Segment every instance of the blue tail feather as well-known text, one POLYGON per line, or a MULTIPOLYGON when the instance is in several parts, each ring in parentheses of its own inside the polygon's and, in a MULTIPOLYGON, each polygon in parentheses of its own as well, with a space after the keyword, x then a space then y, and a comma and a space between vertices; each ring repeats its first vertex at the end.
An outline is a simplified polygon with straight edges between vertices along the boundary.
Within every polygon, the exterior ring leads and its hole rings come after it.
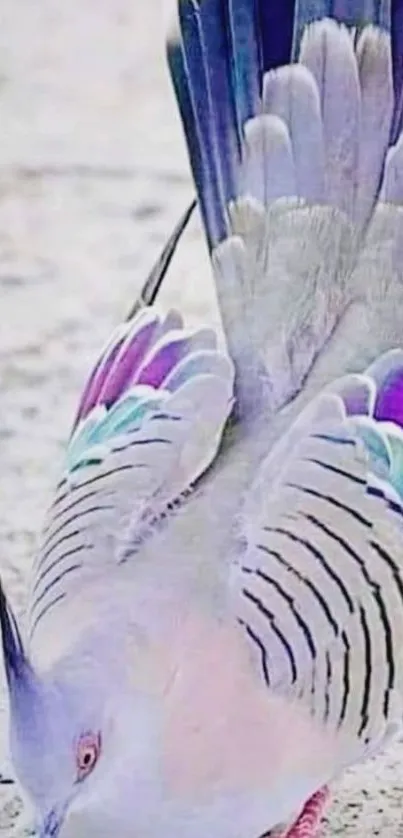
POLYGON ((255 0, 228 0, 228 25, 231 42, 233 85, 235 93, 235 105, 237 112, 238 133, 241 136, 245 122, 256 114, 258 110, 261 91, 261 79, 262 75, 261 52, 256 37, 256 9, 255 0))
POLYGON ((305 26, 315 21, 326 17, 333 18, 339 22, 347 25, 361 27, 365 24, 371 23, 390 30, 390 3, 395 0, 296 0, 297 4, 296 25, 296 30, 294 34, 294 58, 298 55, 300 42, 305 26))
POLYGON ((179 7, 182 43, 172 44, 169 49, 170 67, 176 89, 180 91, 178 98, 181 106, 181 115, 184 123, 190 158, 194 169, 197 188, 210 246, 225 236, 227 229, 225 217, 225 198, 219 165, 215 119, 211 97, 209 75, 199 7, 194 0, 180 0, 179 7))
POLYGON ((218 234, 218 228, 214 222, 216 199, 215 190, 211 183, 212 174, 207 167, 205 158, 206 156, 199 138, 199 131, 190 92, 189 81, 185 65, 182 44, 175 42, 168 42, 167 49, 168 64, 182 121, 186 128, 187 145, 191 168, 199 199, 201 212, 206 230, 209 246, 218 234))
MULTIPOLYGON (((181 0, 179 9, 185 64, 190 82, 190 93, 195 113, 201 147, 201 154, 205 153, 205 164, 211 182, 204 176, 205 189, 199 195, 205 207, 204 215, 207 219, 209 238, 213 244, 228 233, 226 209, 229 200, 235 196, 237 191, 236 174, 239 162, 240 146, 236 116, 234 93, 231 86, 229 36, 223 0, 205 0, 200 4, 193 0, 181 0)), ((190 127, 185 124, 187 135, 190 127)))
POLYGON ((298 7, 298 23, 300 27, 324 17, 330 17, 350 26, 360 26, 370 23, 389 29, 390 25, 390 0, 299 0, 298 7))
POLYGON ((171 42, 168 47, 168 59, 187 139, 189 155, 198 193, 210 249, 228 234, 227 205, 238 193, 238 177, 244 123, 258 111, 264 72, 290 60, 291 55, 295 0, 282 0, 280 11, 277 3, 270 0, 178 0, 182 42, 171 42))
POLYGON ((233 86, 231 68, 232 62, 230 29, 228 25, 227 4, 221 0, 203 0, 200 4, 200 15, 210 89, 214 91, 211 100, 217 143, 217 155, 221 165, 221 178, 226 203, 236 195, 237 179, 237 172, 240 158, 242 137, 238 130, 238 122, 236 118, 236 108, 238 92, 233 86))
POLYGON ((393 75, 395 98, 395 109, 391 137, 391 143, 394 144, 397 140, 401 132, 403 124, 403 0, 391 0, 391 33, 392 45, 393 67, 393 75))
POLYGON ((289 63, 292 50, 296 7, 297 0, 273 0, 269 2, 261 0, 258 4, 258 24, 261 34, 262 67, 263 73, 289 63))

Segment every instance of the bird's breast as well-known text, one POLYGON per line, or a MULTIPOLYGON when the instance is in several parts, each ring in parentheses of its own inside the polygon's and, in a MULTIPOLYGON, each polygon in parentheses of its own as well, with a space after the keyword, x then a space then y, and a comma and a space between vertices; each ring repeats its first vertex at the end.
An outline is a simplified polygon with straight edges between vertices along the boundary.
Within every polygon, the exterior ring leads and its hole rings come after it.
POLYGON ((328 776, 332 758, 331 749, 306 715, 294 704, 270 693, 257 677, 235 627, 219 625, 213 620, 193 615, 181 629, 180 636, 170 638, 168 655, 175 661, 164 696, 163 725, 161 760, 164 782, 171 799, 186 809, 209 811, 228 808, 228 813, 238 811, 239 803, 243 799, 242 811, 246 814, 249 807, 252 821, 256 811, 261 809, 265 820, 263 831, 293 815, 328 776))

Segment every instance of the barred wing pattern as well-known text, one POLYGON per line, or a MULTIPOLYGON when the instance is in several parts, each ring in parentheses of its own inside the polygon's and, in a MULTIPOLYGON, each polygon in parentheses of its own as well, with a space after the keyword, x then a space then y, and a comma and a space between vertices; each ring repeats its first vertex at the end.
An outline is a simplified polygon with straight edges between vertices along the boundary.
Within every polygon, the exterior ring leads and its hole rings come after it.
POLYGON ((145 309, 128 323, 118 329, 102 354, 85 388, 66 455, 66 466, 46 523, 41 550, 33 567, 29 604, 29 630, 31 643, 38 626, 90 578, 92 582, 109 567, 117 566, 136 551, 136 538, 141 529, 143 537, 168 507, 190 489, 192 484, 214 459, 232 403, 233 368, 231 362, 217 350, 215 334, 210 330, 184 331, 179 315, 171 312, 164 320, 153 310, 145 309))
POLYGON ((265 462, 245 504, 243 515, 244 546, 234 567, 233 582, 237 617, 246 635, 267 687, 303 703, 316 721, 334 732, 349 733, 349 762, 378 746, 383 739, 400 727, 403 708, 403 502, 398 493, 403 451, 402 415, 403 353, 396 351, 385 356, 364 376, 349 376, 334 385, 334 392, 321 395, 308 407, 265 462))

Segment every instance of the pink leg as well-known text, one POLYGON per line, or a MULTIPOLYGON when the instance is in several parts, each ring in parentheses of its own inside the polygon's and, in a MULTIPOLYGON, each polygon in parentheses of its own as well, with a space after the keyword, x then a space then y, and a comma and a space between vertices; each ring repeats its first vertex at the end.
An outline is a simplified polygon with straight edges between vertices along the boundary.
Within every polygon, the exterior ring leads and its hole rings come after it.
POLYGON ((309 799, 305 805, 301 813, 295 822, 285 834, 284 838, 313 838, 317 834, 322 816, 330 795, 329 787, 324 786, 309 799))

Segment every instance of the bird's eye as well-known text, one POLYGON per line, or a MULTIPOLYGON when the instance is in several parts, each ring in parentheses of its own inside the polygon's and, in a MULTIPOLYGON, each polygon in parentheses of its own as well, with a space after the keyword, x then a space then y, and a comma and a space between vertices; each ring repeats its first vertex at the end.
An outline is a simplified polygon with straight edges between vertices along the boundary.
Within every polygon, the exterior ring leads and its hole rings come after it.
POLYGON ((76 748, 77 781, 81 781, 91 773, 97 762, 101 749, 101 736, 99 732, 95 734, 90 732, 82 735, 79 739, 76 748))

